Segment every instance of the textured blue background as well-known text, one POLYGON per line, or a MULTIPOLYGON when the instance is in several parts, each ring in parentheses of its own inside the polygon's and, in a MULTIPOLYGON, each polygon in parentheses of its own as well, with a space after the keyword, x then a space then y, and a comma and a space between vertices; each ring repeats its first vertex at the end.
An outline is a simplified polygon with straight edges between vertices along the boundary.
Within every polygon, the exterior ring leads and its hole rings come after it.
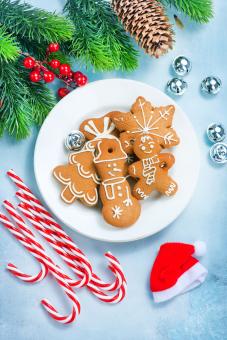
MULTIPOLYGON (((61 290, 52 279, 48 278, 38 285, 26 285, 10 276, 5 269, 6 264, 11 261, 27 272, 34 272, 38 267, 30 255, 25 252, 6 230, 0 228, 0 339, 36 340, 59 339, 113 339, 117 340, 150 339, 160 340, 165 339, 202 339, 226 339, 227 323, 227 261, 227 228, 226 224, 227 212, 227 166, 216 167, 210 163, 208 156, 209 146, 204 133, 208 124, 214 121, 221 121, 227 126, 226 104, 227 82, 227 45, 225 33, 227 17, 227 2, 223 0, 215 0, 215 18, 208 25, 202 26, 193 24, 184 18, 185 30, 176 29, 176 43, 173 51, 159 60, 153 60, 141 52, 140 67, 133 74, 109 73, 87 73, 90 80, 114 77, 125 77, 143 81, 164 90, 166 82, 171 76, 170 63, 177 54, 185 54, 192 60, 193 69, 187 78, 189 88, 185 95, 177 100, 190 118, 196 130, 201 150, 201 172, 199 182, 193 200, 181 216, 168 228, 154 237, 129 244, 108 244, 90 240, 67 230, 92 260, 97 270, 104 277, 108 278, 103 255, 106 249, 112 251, 122 262, 128 281, 128 296, 120 305, 110 306, 100 302, 84 289, 78 292, 81 303, 82 310, 77 322, 67 326, 58 325, 47 316, 40 306, 40 300, 44 297, 49 298, 63 313, 69 310, 69 305, 61 290), (208 247, 208 254, 202 261, 210 271, 207 281, 199 288, 162 305, 154 305, 149 288, 149 272, 159 245, 167 241, 192 242, 197 239, 206 240, 208 247), (207 98, 200 94, 199 87, 202 78, 211 74, 218 75, 223 81, 223 88, 218 96, 207 98)), ((6 198, 12 199, 15 189, 7 179, 4 172, 13 167, 31 186, 38 193, 33 174, 33 153, 37 132, 34 128, 30 138, 20 142, 16 142, 7 136, 0 140, 0 201, 6 198)), ((32 0, 32 4, 46 9, 61 11, 63 1, 57 0, 47 1, 43 0, 32 0)))

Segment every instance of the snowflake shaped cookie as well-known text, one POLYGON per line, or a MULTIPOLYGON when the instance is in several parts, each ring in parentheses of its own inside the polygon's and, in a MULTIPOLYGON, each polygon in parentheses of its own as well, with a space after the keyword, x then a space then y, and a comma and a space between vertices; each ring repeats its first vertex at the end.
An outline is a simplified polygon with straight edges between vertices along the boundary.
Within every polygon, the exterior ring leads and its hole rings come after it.
POLYGON ((175 110, 175 107, 172 105, 157 107, 152 106, 152 104, 143 97, 138 97, 135 103, 133 104, 130 112, 119 112, 115 111, 108 114, 111 118, 117 129, 121 132, 120 137, 123 149, 130 155, 133 151, 133 144, 136 138, 142 134, 149 134, 154 139, 164 148, 169 148, 178 144, 180 140, 175 131, 172 127, 172 122, 175 110))

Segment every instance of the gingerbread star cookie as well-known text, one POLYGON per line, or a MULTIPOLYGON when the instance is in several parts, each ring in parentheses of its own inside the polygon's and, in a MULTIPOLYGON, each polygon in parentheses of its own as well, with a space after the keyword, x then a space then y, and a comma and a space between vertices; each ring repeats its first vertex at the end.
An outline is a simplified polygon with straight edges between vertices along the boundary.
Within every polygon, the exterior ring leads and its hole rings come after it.
POLYGON ((108 114, 112 121, 120 132, 120 139, 123 148, 125 152, 129 154, 133 153, 133 144, 137 136, 148 133, 164 148, 169 148, 178 144, 180 140, 175 131, 172 127, 172 122, 175 110, 175 107, 172 105, 165 106, 155 107, 148 101, 142 97, 138 97, 135 102, 132 106, 130 112, 123 112, 113 111, 108 114))

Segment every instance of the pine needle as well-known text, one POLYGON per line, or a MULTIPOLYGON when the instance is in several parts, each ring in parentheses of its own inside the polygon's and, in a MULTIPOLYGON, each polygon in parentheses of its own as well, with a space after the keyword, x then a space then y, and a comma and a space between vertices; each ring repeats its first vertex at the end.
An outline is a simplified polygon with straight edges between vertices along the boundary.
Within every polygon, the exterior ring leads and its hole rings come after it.
POLYGON ((10 61, 14 61, 19 55, 19 48, 18 44, 12 37, 12 35, 8 34, 6 30, 6 28, 1 25, 0 26, 0 60, 9 62, 10 61))
POLYGON ((75 29, 72 43, 68 44, 65 48, 75 57, 80 59, 80 61, 88 67, 92 66, 96 71, 107 71, 116 70, 133 71, 137 66, 137 52, 134 48, 130 39, 126 34, 111 7, 110 3, 105 0, 67 0, 64 10, 68 18, 72 20, 75 26, 75 29))
POLYGON ((43 44, 46 42, 58 42, 67 41, 72 38, 73 30, 73 24, 63 16, 60 16, 54 13, 51 13, 41 9, 35 8, 30 5, 26 3, 21 2, 18 0, 14 1, 6 0, 0 0, 0 22, 13 34, 27 40, 32 41, 43 44))
POLYGON ((212 0, 158 0, 161 2, 166 5, 170 5, 175 7, 178 10, 182 12, 186 15, 188 16, 195 21, 201 23, 207 23, 213 16, 213 7, 212 0))
POLYGON ((31 107, 28 100, 28 89, 26 85, 21 78, 16 63, 12 63, 0 62, 0 71, 1 89, 0 98, 1 102, 0 111, 0 122, 3 122, 5 130, 7 130, 9 134, 14 136, 18 139, 24 138, 29 135, 29 128, 32 122, 32 112, 31 107))

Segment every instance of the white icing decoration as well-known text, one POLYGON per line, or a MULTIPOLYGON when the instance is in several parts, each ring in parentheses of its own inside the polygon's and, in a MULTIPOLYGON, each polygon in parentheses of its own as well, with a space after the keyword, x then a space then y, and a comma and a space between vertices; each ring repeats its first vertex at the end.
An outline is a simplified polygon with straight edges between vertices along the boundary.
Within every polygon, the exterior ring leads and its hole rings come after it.
POLYGON ((123 211, 119 206, 115 205, 112 209, 113 215, 114 220, 115 218, 120 219, 121 214, 122 216, 123 211))
POLYGON ((55 177, 63 184, 66 185, 66 188, 62 191, 61 196, 64 201, 68 203, 72 203, 73 199, 72 197, 72 200, 66 200, 66 197, 65 199, 64 195, 65 190, 69 189, 73 196, 80 199, 84 199, 85 202, 89 205, 93 205, 97 203, 98 201, 98 193, 96 188, 94 188, 94 195, 93 197, 89 197, 89 194, 85 192, 81 191, 77 191, 74 184, 71 183, 71 180, 72 179, 63 177, 61 173, 57 174, 54 172, 55 177))
POLYGON ((143 176, 146 180, 146 184, 149 185, 150 185, 155 182, 156 167, 152 164, 154 164, 153 158, 148 158, 146 159, 142 159, 143 169, 143 176))
MULTIPOLYGON (((98 154, 94 159, 94 163, 98 163, 110 161, 110 159, 104 159, 100 160, 99 158, 102 156, 102 152, 101 151, 100 146, 102 142, 102 139, 98 141, 97 146, 98 150, 98 154)), ((111 162, 118 161, 118 160, 127 159, 127 155, 122 148, 120 141, 116 138, 117 137, 111 136, 115 138, 117 142, 119 147, 122 154, 122 157, 118 157, 118 158, 111 159, 111 162)))
POLYGON ((123 177, 116 177, 113 179, 108 179, 102 182, 103 187, 104 187, 106 198, 109 200, 114 200, 115 198, 115 194, 114 189, 116 185, 123 183, 126 179, 123 177))
POLYGON ((131 146, 130 141, 129 143, 126 139, 124 142, 126 148, 130 147, 131 146))
POLYGON ((137 188, 136 191, 140 196, 141 198, 145 200, 146 199, 150 197, 143 192, 145 191, 143 191, 139 188, 137 188))
MULTIPOLYGON (((70 154, 69 159, 70 164, 74 164, 77 167, 79 175, 82 177, 87 179, 92 178, 93 180, 96 184, 100 184, 100 179, 96 173, 95 172, 85 171, 84 167, 81 163, 76 160, 76 155, 79 153, 72 153, 74 154, 70 154)), ((82 151, 79 151, 80 154, 82 151)), ((83 152, 87 152, 88 151, 83 151, 83 152)))
POLYGON ((115 163, 112 164, 110 163, 106 165, 108 166, 106 167, 111 168, 111 167, 113 168, 109 171, 108 172, 109 175, 113 177, 114 176, 116 175, 115 172, 121 172, 121 169, 114 167, 112 166, 117 166, 117 164, 115 163))
POLYGON ((176 186, 176 184, 172 182, 169 186, 168 190, 165 191, 165 194, 168 196, 175 190, 176 186))
POLYGON ((132 167, 134 175, 136 175, 136 169, 134 165, 132 167))
POLYGON ((122 202, 126 205, 125 206, 129 207, 127 206, 132 206, 132 204, 133 206, 132 201, 130 197, 129 194, 128 186, 126 186, 126 199, 122 202))
POLYGON ((177 140, 173 138, 173 134, 170 132, 163 136, 159 134, 154 132, 154 130, 160 130, 160 127, 155 127, 156 124, 162 119, 167 120, 170 115, 170 112, 172 108, 172 106, 171 106, 167 109, 163 110, 165 112, 159 111, 160 116, 154 121, 152 122, 153 117, 151 111, 148 121, 146 121, 145 113, 143 107, 145 103, 145 102, 142 103, 140 98, 139 100, 139 107, 140 105, 142 115, 143 123, 139 122, 139 120, 135 118, 135 120, 138 126, 138 128, 130 132, 133 134, 139 133, 143 134, 148 133, 157 137, 159 137, 163 139, 165 144, 170 144, 171 141, 176 142, 177 142, 177 140))
POLYGON ((67 184, 65 188, 61 193, 61 197, 65 202, 70 204, 74 201, 75 197, 74 192, 73 194, 70 188, 70 184, 68 184, 68 186, 67 184), (64 193, 66 190, 70 190, 70 191, 72 195, 72 196, 71 200, 67 200, 65 196, 64 197, 64 193))
POLYGON ((111 122, 109 117, 104 117, 103 122, 103 130, 101 131, 98 129, 93 120, 89 120, 87 124, 84 126, 84 130, 89 133, 93 135, 97 138, 103 138, 107 135, 109 135, 113 132, 115 128, 115 124, 112 122, 111 122))

